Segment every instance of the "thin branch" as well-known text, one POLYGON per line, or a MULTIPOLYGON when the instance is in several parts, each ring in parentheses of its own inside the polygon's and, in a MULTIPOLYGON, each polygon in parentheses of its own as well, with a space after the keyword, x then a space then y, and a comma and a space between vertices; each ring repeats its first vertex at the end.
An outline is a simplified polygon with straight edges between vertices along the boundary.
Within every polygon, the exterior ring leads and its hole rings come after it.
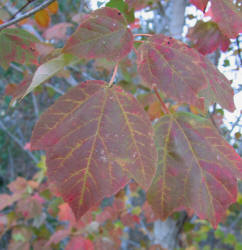
POLYGON ((154 35, 150 34, 134 34, 134 37, 139 36, 143 36, 152 37, 154 35))
POLYGON ((236 126, 239 124, 241 118, 241 114, 233 124, 229 132, 229 134, 231 134, 236 126))
POLYGON ((150 89, 147 87, 141 84, 138 84, 137 87, 138 88, 143 90, 147 92, 150 92, 150 89))
POLYGON ((15 174, 14 169, 15 169, 13 157, 12 156, 12 151, 11 153, 10 147, 8 147, 8 151, 9 165, 10 179, 12 182, 15 178, 15 174))
POLYGON ((213 110, 209 115, 209 117, 213 125, 219 133, 219 134, 223 135, 222 132, 216 122, 214 118, 215 113, 216 115, 216 109, 217 105, 215 102, 213 105, 213 110))
POLYGON ((27 153, 32 160, 36 163, 38 163, 38 161, 36 157, 29 151, 24 149, 24 146, 20 140, 21 139, 19 139, 11 133, 1 121, 0 122, 0 129, 1 129, 7 134, 8 134, 9 137, 23 149, 23 151, 27 153))
POLYGON ((169 114, 170 113, 168 109, 160 96, 160 95, 156 86, 156 84, 152 84, 154 85, 152 87, 160 103, 162 107, 162 109, 165 114, 169 114))
POLYGON ((242 59, 240 45, 239 36, 236 37, 236 42, 238 50, 238 55, 240 62, 241 66, 242 64, 242 59))
POLYGON ((19 10, 18 9, 14 15, 13 13, 13 15, 9 20, 9 21, 13 19, 26 8, 29 6, 27 5, 29 5, 36 0, 28 0, 26 4, 22 6, 19 10))
POLYGON ((19 22, 20 21, 33 15, 37 12, 45 8, 55 1, 57 0, 46 0, 45 2, 36 7, 22 15, 6 22, 0 25, 0 31, 10 26, 19 22))
POLYGON ((38 119, 39 115, 39 110, 37 101, 36 96, 32 93, 34 92, 31 92, 33 105, 35 113, 36 119, 38 119))
POLYGON ((112 86, 116 76, 119 64, 117 63, 115 66, 113 73, 113 74, 110 81, 109 82, 108 87, 111 87, 112 86))
POLYGON ((43 85, 46 86, 52 89, 57 93, 61 95, 64 95, 66 93, 60 89, 56 87, 51 85, 52 84, 46 83, 43 85))

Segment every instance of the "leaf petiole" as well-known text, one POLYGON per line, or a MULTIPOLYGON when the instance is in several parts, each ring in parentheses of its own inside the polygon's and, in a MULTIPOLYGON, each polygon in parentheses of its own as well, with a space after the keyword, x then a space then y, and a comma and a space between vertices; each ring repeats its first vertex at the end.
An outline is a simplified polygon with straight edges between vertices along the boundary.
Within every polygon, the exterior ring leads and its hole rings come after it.
POLYGON ((134 37, 139 36, 143 36, 152 37, 154 35, 150 34, 134 34, 134 37))
POLYGON ((170 112, 168 109, 160 96, 160 95, 157 88, 156 84, 154 84, 153 83, 152 88, 154 91, 161 105, 162 109, 165 114, 169 114, 170 112))
POLYGON ((120 63, 117 63, 114 68, 114 70, 111 78, 108 84, 109 89, 111 87, 112 87, 114 81, 116 76, 119 64, 120 63))

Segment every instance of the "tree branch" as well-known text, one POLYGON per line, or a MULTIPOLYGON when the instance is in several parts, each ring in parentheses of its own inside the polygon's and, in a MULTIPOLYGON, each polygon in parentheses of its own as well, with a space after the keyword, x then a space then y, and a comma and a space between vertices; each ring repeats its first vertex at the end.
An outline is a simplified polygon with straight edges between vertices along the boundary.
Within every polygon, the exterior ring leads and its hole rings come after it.
POLYGON ((27 153, 32 160, 36 163, 38 163, 38 159, 29 151, 24 149, 24 146, 20 140, 21 139, 19 139, 11 133, 1 121, 0 122, 0 129, 4 131, 9 137, 23 149, 23 151, 27 153))
POLYGON ((240 64, 242 64, 242 60, 241 53, 240 45, 239 36, 236 37, 236 42, 238 51, 238 55, 240 62, 240 64))
POLYGON ((33 2, 36 0, 28 0, 26 4, 21 7, 20 9, 16 11, 17 12, 13 14, 13 15, 9 20, 9 21, 13 19, 26 8, 33 2))
POLYGON ((45 2, 36 7, 22 15, 6 22, 0 25, 0 31, 14 24, 19 22, 20 21, 33 15, 37 12, 45 8, 55 1, 57 0, 46 0, 45 2))

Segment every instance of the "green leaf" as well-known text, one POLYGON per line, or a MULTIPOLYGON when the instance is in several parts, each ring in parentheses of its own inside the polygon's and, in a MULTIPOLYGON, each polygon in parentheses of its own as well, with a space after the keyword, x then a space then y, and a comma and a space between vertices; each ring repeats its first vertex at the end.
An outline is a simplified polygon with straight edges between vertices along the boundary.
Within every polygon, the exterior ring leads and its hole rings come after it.
POLYGON ((116 8, 117 9, 121 12, 124 13, 128 8, 127 2, 126 4, 123 0, 110 0, 106 5, 106 7, 116 8))
POLYGON ((39 86, 55 75, 59 72, 66 66, 71 65, 69 64, 74 64, 80 61, 80 59, 70 54, 62 54, 57 57, 46 62, 39 66, 35 72, 33 77, 31 81, 29 77, 29 76, 21 82, 21 83, 14 87, 14 89, 10 94, 13 98, 12 97, 11 103, 18 99, 22 99, 23 98, 37 87, 39 86))
POLYGON ((226 244, 233 245, 236 243, 236 238, 233 234, 229 233, 225 238, 223 242, 226 244))
POLYGON ((218 229, 215 231, 215 237, 219 239, 223 239, 225 235, 224 236, 224 232, 218 229))
POLYGON ((237 244, 236 242, 235 249, 236 250, 242 250, 242 243, 238 242, 237 244))
POLYGON ((17 234, 13 234, 12 236, 15 242, 16 240, 16 242, 19 241, 25 242, 25 238, 24 235, 23 235, 20 233, 15 233, 17 234))
POLYGON ((45 82, 59 72, 66 66, 77 63, 80 59, 73 55, 69 54, 62 54, 56 58, 50 60, 43 64, 39 66, 34 74, 32 81, 26 90, 23 96, 22 97, 26 96, 29 93, 35 88, 41 84, 45 82))

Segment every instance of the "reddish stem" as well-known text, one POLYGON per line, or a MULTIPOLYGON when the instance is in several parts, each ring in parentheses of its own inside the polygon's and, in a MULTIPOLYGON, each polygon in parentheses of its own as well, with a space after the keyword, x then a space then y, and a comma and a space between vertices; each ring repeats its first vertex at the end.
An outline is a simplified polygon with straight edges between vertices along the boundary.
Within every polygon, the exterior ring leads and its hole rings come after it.
POLYGON ((117 63, 114 68, 114 70, 111 78, 109 82, 108 87, 112 87, 114 81, 116 76, 119 64, 120 63, 117 63))
POLYGON ((157 85, 153 85, 152 87, 160 103, 162 107, 162 109, 165 114, 169 114, 170 113, 168 109, 160 96, 160 95, 156 86, 157 85))
POLYGON ((134 37, 139 36, 145 36, 150 37, 154 35, 151 34, 134 34, 134 37))

